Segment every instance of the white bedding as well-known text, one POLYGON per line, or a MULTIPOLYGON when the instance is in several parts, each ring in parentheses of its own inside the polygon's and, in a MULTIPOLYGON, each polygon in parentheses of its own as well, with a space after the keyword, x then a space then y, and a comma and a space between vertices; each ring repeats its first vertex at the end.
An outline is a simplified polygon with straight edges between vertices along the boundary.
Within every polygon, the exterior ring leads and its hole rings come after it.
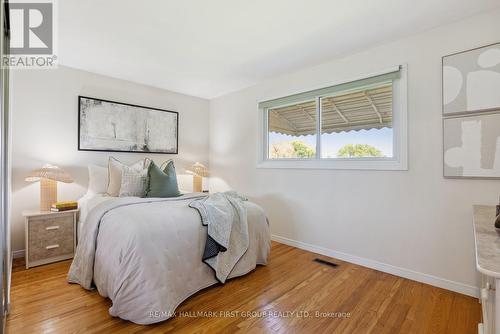
MULTIPOLYGON (((90 270, 92 280, 101 295, 110 298, 113 304, 109 311, 112 315, 141 324, 149 324, 170 318, 178 305, 192 294, 217 282, 213 270, 201 261, 207 234, 206 226, 202 226, 199 213, 188 206, 194 196, 185 195, 174 199, 148 199, 116 198, 104 196, 92 196, 81 201, 83 223, 77 253, 68 277, 69 281, 90 289, 90 279, 85 278, 90 270), (89 239, 97 220, 98 232, 94 245, 89 239), (94 261, 90 260, 89 251, 94 255, 94 261)), ((248 250, 238 262, 228 277, 231 278, 243 275, 253 270, 257 264, 266 264, 270 249, 270 234, 267 220, 261 208, 255 204, 246 201, 249 241, 248 250)))
POLYGON ((84 224, 85 220, 88 215, 89 211, 99 204, 109 200, 112 200, 113 198, 104 193, 94 194, 88 193, 78 200, 79 214, 79 219, 77 235, 79 237, 82 227, 84 224))

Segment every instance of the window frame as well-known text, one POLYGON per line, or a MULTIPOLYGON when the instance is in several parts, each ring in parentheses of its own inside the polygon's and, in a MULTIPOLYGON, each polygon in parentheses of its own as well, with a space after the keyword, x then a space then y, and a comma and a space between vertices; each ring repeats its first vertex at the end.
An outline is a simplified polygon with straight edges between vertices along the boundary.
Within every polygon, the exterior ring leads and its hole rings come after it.
POLYGON ((270 101, 270 99, 263 100, 259 102, 259 131, 257 168, 326 169, 355 170, 408 170, 407 105, 407 65, 404 64, 397 67, 347 80, 333 84, 331 87, 362 80, 394 72, 399 68, 400 77, 393 80, 393 109, 392 113, 393 145, 393 157, 387 157, 332 158, 321 158, 321 98, 335 95, 333 94, 323 94, 315 96, 316 104, 316 156, 312 158, 269 159, 269 151, 268 110, 279 107, 299 103, 296 101, 281 105, 277 104, 271 107, 261 107, 260 104, 270 101))

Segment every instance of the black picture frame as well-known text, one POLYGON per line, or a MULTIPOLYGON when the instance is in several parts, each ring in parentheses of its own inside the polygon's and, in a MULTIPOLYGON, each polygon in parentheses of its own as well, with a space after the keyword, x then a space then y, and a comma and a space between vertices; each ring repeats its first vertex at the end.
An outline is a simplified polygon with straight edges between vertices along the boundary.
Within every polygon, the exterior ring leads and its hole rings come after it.
POLYGON ((78 151, 108 152, 128 153, 159 154, 178 154, 179 148, 179 113, 175 111, 133 104, 127 103, 104 99, 92 97, 82 95, 78 95, 78 151), (139 108, 165 112, 172 113, 176 115, 176 148, 175 152, 154 151, 134 150, 124 150, 102 149, 97 149, 81 148, 81 113, 82 99, 89 99, 97 101, 116 104, 131 107, 135 107, 139 108))

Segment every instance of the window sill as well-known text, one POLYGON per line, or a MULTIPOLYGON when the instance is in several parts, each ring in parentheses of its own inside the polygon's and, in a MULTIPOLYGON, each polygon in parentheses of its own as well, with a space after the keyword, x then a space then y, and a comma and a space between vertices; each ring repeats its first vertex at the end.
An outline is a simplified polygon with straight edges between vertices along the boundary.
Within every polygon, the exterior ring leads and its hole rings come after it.
POLYGON ((305 160, 301 159, 283 159, 281 160, 267 160, 261 161, 257 164, 257 168, 268 169, 322 169, 345 170, 390 170, 397 171, 395 170, 405 171, 409 169, 406 162, 393 159, 355 159, 351 160, 333 159, 324 159, 320 160, 316 159, 305 160))

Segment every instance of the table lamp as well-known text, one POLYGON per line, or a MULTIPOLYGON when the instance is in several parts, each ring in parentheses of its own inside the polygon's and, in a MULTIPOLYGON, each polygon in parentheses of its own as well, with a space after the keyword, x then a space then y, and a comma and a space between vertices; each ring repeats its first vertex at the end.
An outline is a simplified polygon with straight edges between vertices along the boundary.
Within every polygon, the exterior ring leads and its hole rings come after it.
POLYGON ((32 171, 26 176, 25 181, 32 182, 40 181, 40 211, 50 211, 51 205, 57 202, 57 182, 73 183, 72 177, 67 173, 58 167, 48 164, 41 168, 32 171))
POLYGON ((197 162, 191 166, 186 170, 192 174, 193 174, 193 192, 202 192, 202 177, 204 177, 208 176, 208 171, 207 167, 202 164, 198 162, 197 162))

